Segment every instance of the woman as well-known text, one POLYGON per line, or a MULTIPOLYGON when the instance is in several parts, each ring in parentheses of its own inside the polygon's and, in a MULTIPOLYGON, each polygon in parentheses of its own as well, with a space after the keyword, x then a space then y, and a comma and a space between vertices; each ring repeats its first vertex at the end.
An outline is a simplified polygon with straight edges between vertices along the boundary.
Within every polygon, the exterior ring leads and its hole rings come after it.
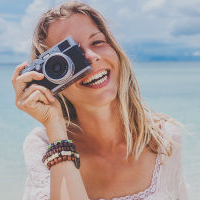
POLYGON ((40 200, 47 199, 55 200, 62 199, 78 200, 117 199, 155 199, 159 200, 170 199, 187 199, 185 183, 182 172, 181 163, 180 132, 167 116, 151 112, 147 106, 143 105, 135 76, 131 69, 130 62, 110 33, 101 15, 94 9, 80 2, 63 3, 59 8, 54 8, 43 14, 35 30, 32 47, 31 61, 35 59, 42 53, 68 36, 72 36, 76 42, 80 44, 85 56, 92 68, 92 72, 63 91, 55 98, 48 89, 40 85, 34 84, 27 88, 27 82, 34 80, 42 80, 45 75, 35 72, 30 72, 20 75, 20 71, 26 67, 26 63, 17 67, 14 73, 12 81, 16 94, 16 104, 18 108, 26 112, 44 125, 45 128, 36 128, 27 137, 24 144, 24 151, 28 174, 24 199, 36 199, 40 200), (80 157, 80 169, 60 153, 60 158, 55 156, 56 152, 66 151, 63 146, 60 151, 58 146, 62 144, 56 141, 61 140, 69 145, 68 139, 72 140, 80 157), (47 152, 47 147, 50 143, 51 154, 47 152), (55 152, 53 148, 57 148, 55 152))

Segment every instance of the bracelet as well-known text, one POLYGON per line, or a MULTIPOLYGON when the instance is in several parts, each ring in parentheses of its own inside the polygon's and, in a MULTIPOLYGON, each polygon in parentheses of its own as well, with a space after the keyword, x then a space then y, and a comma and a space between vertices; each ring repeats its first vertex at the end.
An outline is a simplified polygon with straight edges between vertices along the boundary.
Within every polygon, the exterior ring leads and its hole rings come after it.
POLYGON ((48 150, 53 147, 57 145, 59 146, 63 145, 67 145, 70 146, 70 145, 75 147, 75 146, 72 141, 73 140, 58 140, 48 145, 47 148, 48 150))
POLYGON ((74 153, 70 151, 61 151, 63 152, 53 154, 53 155, 48 158, 44 161, 44 163, 47 167, 49 169, 53 166, 59 163, 59 162, 66 161, 73 161, 77 169, 81 168, 80 167, 80 158, 78 153, 74 153))
POLYGON ((72 141, 73 140, 59 140, 57 141, 52 143, 47 146, 47 151, 44 156, 43 155, 42 161, 47 167, 49 169, 60 162, 70 160, 68 161, 73 161, 77 169, 81 168, 80 167, 80 157, 78 153, 76 150, 75 146, 72 141))
POLYGON ((70 151, 76 153, 76 149, 73 143, 73 146, 65 146, 67 145, 63 146, 59 145, 51 146, 52 147, 48 149, 46 153, 43 157, 42 161, 44 162, 44 160, 45 160, 49 157, 56 153, 58 153, 62 151, 70 151))

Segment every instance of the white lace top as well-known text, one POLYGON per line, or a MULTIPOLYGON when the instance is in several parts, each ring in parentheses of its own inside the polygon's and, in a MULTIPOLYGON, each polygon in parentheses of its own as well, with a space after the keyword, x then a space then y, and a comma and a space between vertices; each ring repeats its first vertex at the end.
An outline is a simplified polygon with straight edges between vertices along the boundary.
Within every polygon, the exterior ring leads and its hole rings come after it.
MULTIPOLYGON (((182 170, 181 155, 181 145, 179 147, 178 145, 173 148, 173 152, 171 156, 164 160, 162 165, 160 161, 161 157, 157 156, 155 167, 151 184, 146 190, 139 193, 131 196, 127 196, 115 198, 111 200, 188 200, 186 185, 183 174, 182 170)), ((42 160, 43 155, 45 154, 47 145, 49 144, 48 137, 44 128, 37 127, 26 138, 23 147, 24 153, 28 176, 27 179, 24 193, 23 200, 43 200, 50 199, 50 172, 43 163, 42 160)), ((162 127, 167 135, 168 135, 175 141, 181 144, 181 139, 181 135, 178 129, 173 125, 169 123, 165 123, 162 127)), ((104 198, 99 200, 105 200, 104 198)))

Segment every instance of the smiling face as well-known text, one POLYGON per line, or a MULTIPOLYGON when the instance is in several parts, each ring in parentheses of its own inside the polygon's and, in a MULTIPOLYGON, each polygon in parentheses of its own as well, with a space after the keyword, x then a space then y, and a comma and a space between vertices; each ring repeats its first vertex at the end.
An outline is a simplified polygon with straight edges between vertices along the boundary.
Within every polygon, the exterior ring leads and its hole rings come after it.
POLYGON ((113 102, 116 98, 118 87, 119 65, 119 60, 117 55, 114 49, 108 44, 106 39, 104 35, 93 22, 88 16, 81 14, 75 14, 70 17, 66 19, 61 19, 54 22, 50 25, 48 32, 48 36, 46 40, 46 43, 49 48, 53 46, 68 36, 72 36, 75 41, 80 44, 86 58, 89 62, 92 68, 92 72, 63 91, 62 94, 76 107, 80 105, 83 106, 83 105, 98 106, 105 105, 113 102))

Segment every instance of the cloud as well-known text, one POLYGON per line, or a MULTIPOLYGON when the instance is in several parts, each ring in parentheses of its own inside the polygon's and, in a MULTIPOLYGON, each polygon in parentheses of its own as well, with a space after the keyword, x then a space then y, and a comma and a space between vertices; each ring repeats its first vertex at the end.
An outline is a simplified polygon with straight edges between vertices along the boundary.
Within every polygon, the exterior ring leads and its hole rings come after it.
POLYGON ((131 18, 132 17, 132 13, 134 13, 130 10, 132 9, 126 8, 122 8, 124 7, 120 8, 118 11, 118 15, 121 17, 126 18, 131 18))
POLYGON ((194 53, 193 51, 193 56, 200 56, 200 51, 195 51, 194 53))
MULTIPOLYGON (((174 52, 173 48, 179 53, 178 49, 195 49, 191 52, 196 52, 200 47, 200 28, 199 24, 200 18, 200 0, 180 0, 167 0, 110 0, 102 3, 102 0, 83 0, 83 2, 87 3, 102 13, 108 21, 109 26, 120 43, 125 46, 130 43, 133 48, 136 47, 142 49, 146 48, 149 54, 162 52, 169 51, 174 52), (147 45, 151 43, 151 47, 147 45)), ((31 4, 28 5, 24 13, 15 15, 14 11, 12 15, 0 14, 0 48, 3 51, 15 51, 13 52, 28 54, 30 50, 30 44, 35 25, 40 15, 46 10, 65 1, 66 0, 33 0, 31 4)))
POLYGON ((149 0, 151 1, 147 1, 142 7, 143 12, 144 11, 148 11, 160 8, 165 2, 165 0, 149 0))
POLYGON ((191 6, 193 7, 189 6, 180 7, 179 10, 180 12, 184 14, 182 15, 187 15, 189 17, 195 17, 199 18, 200 16, 200 2, 199 2, 195 5, 197 6, 191 6))
POLYGON ((1 35, 0 38, 0 44, 1 48, 6 49, 4 50, 9 49, 15 52, 24 53, 26 53, 30 51, 31 40, 34 29, 35 25, 36 27, 36 22, 38 18, 42 13, 53 5, 53 1, 47 0, 34 0, 27 8, 24 16, 22 16, 20 21, 11 20, 15 18, 14 14, 10 19, 9 17, 5 15, 1 15, 0 18, 0 27, 2 27, 0 30, 1 35))
POLYGON ((200 19, 188 19, 186 20, 180 20, 175 22, 172 28, 172 32, 171 30, 172 35, 176 36, 191 35, 200 35, 200 21, 199 21, 200 19))
POLYGON ((5 31, 5 30, 7 27, 7 23, 4 19, 0 17, 0 38, 1 36, 5 31))

